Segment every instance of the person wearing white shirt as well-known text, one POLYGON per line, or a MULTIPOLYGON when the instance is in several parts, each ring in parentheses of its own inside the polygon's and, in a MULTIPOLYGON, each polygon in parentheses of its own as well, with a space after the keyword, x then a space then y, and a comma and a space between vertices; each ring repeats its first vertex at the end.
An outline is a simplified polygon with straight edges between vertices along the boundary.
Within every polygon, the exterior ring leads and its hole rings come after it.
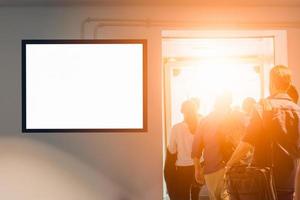
POLYGON ((198 111, 198 106, 196 102, 192 99, 182 102, 181 111, 184 117, 183 121, 179 123, 174 125, 171 130, 171 134, 168 149, 171 154, 177 154, 176 167, 176 193, 177 199, 182 200, 191 200, 191 187, 195 182, 194 169, 194 165, 193 160, 191 156, 194 133, 195 133, 201 117, 199 116, 198 111))

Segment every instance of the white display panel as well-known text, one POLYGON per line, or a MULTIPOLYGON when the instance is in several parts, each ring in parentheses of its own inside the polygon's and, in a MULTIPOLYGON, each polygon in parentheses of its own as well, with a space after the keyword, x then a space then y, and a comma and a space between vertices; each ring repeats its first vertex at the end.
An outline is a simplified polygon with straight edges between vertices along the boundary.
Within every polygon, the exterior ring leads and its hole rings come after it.
POLYGON ((88 131, 115 130, 120 131, 141 130, 145 129, 145 123, 144 74, 144 57, 145 55, 143 42, 113 42, 101 41, 90 43, 84 43, 83 41, 71 42, 65 41, 61 43, 51 42, 45 44, 25 41, 23 45, 23 57, 23 85, 23 112, 23 131, 71 131, 88 131))

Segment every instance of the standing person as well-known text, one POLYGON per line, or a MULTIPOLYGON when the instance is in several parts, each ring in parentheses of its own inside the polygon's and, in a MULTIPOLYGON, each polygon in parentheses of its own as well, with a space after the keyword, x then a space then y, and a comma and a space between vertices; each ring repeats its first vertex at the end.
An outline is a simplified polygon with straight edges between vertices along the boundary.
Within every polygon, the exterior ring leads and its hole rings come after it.
POLYGON ((270 94, 272 95, 265 100, 266 105, 262 107, 258 107, 253 111, 252 116, 244 137, 228 162, 226 168, 228 169, 240 160, 250 149, 254 148, 254 152, 252 164, 257 167, 272 167, 272 159, 273 161, 273 172, 278 200, 293 200, 295 175, 296 169, 296 160, 292 153, 296 153, 297 141, 299 137, 300 127, 300 108, 295 104, 287 93, 288 90, 291 84, 291 75, 289 69, 285 66, 280 65, 274 67, 270 72, 270 94), (267 110, 268 116, 263 115, 267 110), (271 156, 269 152, 273 152, 273 156, 271 156), (273 151, 272 150, 271 146, 273 146, 273 151), (269 123, 263 123, 267 121, 269 123))
POLYGON ((168 147, 168 151, 172 154, 177 154, 175 179, 176 181, 176 193, 175 191, 176 200, 191 200, 191 189, 194 182, 195 184, 194 171, 194 166, 193 161, 191 157, 192 145, 194 135, 200 120, 200 116, 198 114, 198 106, 194 99, 185 101, 182 105, 181 110, 184 117, 183 121, 173 126, 171 132, 170 141, 168 147))
MULTIPOLYGON (((243 123, 244 127, 243 134, 242 133, 240 139, 239 143, 241 140, 244 136, 246 131, 245 131, 248 126, 249 125, 253 110, 254 110, 257 105, 257 103, 255 99, 251 97, 246 97, 248 98, 245 98, 242 104, 242 107, 244 115, 243 123)), ((248 165, 252 162, 253 152, 253 148, 252 150, 248 152, 244 158, 244 159, 241 160, 241 164, 248 165)))
POLYGON ((250 115, 252 112, 256 104, 256 103, 255 99, 251 97, 246 97, 248 98, 245 98, 242 104, 243 111, 247 114, 250 115))
POLYGON ((171 154, 167 147, 166 154, 166 156, 164 168, 164 176, 166 184, 167 192, 170 199, 171 200, 176 200, 176 167, 175 165, 177 157, 177 153, 171 154))
POLYGON ((245 121, 245 125, 248 126, 248 124, 249 124, 252 112, 256 105, 256 103, 255 99, 251 97, 246 97, 248 98, 245 98, 242 104, 242 108, 244 112, 245 121))
POLYGON ((195 177, 198 182, 199 178, 199 173, 201 172, 202 168, 200 164, 200 160, 203 152, 204 164, 204 177, 205 181, 208 191, 210 200, 220 200, 225 198, 224 194, 223 179, 225 168, 224 155, 222 151, 222 144, 220 138, 220 133, 219 128, 226 124, 222 123, 229 117, 231 110, 230 106, 232 101, 231 94, 227 93, 222 95, 216 99, 214 111, 209 114, 208 116, 201 120, 193 143, 192 156, 194 160, 195 170, 195 177))

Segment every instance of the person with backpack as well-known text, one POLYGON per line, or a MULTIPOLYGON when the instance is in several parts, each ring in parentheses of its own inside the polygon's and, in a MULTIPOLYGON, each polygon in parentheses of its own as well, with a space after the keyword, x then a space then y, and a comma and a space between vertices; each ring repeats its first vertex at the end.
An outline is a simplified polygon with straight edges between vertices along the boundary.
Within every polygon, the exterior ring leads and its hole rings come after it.
POLYGON ((192 153, 192 158, 194 159, 195 171, 195 176, 196 180, 199 180, 199 175, 203 169, 205 182, 207 187, 210 200, 217 200, 226 199, 226 193, 223 186, 223 178, 225 170, 224 168, 227 160, 231 155, 233 151, 234 146, 232 143, 228 142, 229 138, 227 134, 233 132, 235 128, 232 126, 236 120, 230 120, 232 119, 236 119, 231 117, 232 112, 231 109, 232 97, 230 93, 225 93, 217 97, 215 104, 214 110, 200 122, 197 132, 194 138, 192 153), (203 153, 204 164, 203 168, 200 164, 200 160, 203 153))
POLYGON ((287 93, 287 92, 291 85, 291 73, 287 66, 279 65, 272 68, 270 72, 270 97, 262 101, 262 104, 258 106, 253 110, 250 122, 246 130, 245 135, 230 159, 226 165, 226 171, 230 173, 230 169, 251 149, 254 148, 254 153, 251 165, 262 169, 267 167, 270 168, 274 179, 276 192, 275 197, 279 200, 292 200, 295 189, 295 179, 297 163, 297 159, 300 155, 298 146, 298 142, 300 131, 300 110, 299 106, 295 104, 287 93))
POLYGON ((244 115, 244 123, 245 127, 247 127, 249 123, 251 116, 252 112, 256 105, 257 104, 254 98, 250 97, 248 97, 244 99, 242 103, 242 108, 244 115))

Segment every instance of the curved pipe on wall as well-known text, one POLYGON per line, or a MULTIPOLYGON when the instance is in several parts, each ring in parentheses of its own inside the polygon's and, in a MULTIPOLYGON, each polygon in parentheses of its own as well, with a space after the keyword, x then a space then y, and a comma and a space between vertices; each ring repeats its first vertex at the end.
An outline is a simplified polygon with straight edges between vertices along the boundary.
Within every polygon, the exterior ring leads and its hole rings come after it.
POLYGON ((81 34, 81 39, 85 39, 87 25, 91 23, 98 23, 94 28, 93 36, 96 40, 97 36, 98 29, 109 26, 117 26, 122 27, 120 26, 137 27, 176 27, 195 28, 195 27, 211 29, 230 29, 253 28, 262 28, 266 29, 283 28, 300 28, 300 21, 286 22, 278 22, 280 23, 274 22, 249 22, 229 21, 225 22, 215 21, 184 21, 164 20, 160 20, 140 19, 142 20, 136 19, 111 19, 93 18, 89 17, 82 21, 81 25, 81 29, 80 36, 81 34))
POLYGON ((86 30, 86 26, 90 23, 94 22, 98 22, 98 26, 99 24, 103 24, 103 26, 114 26, 114 24, 116 24, 115 26, 122 26, 122 24, 129 24, 133 23, 133 25, 137 24, 138 23, 143 23, 148 20, 137 20, 125 19, 127 20, 119 19, 110 19, 92 18, 89 17, 82 21, 81 26, 81 31, 80 36, 81 34, 81 39, 85 39, 86 30))

